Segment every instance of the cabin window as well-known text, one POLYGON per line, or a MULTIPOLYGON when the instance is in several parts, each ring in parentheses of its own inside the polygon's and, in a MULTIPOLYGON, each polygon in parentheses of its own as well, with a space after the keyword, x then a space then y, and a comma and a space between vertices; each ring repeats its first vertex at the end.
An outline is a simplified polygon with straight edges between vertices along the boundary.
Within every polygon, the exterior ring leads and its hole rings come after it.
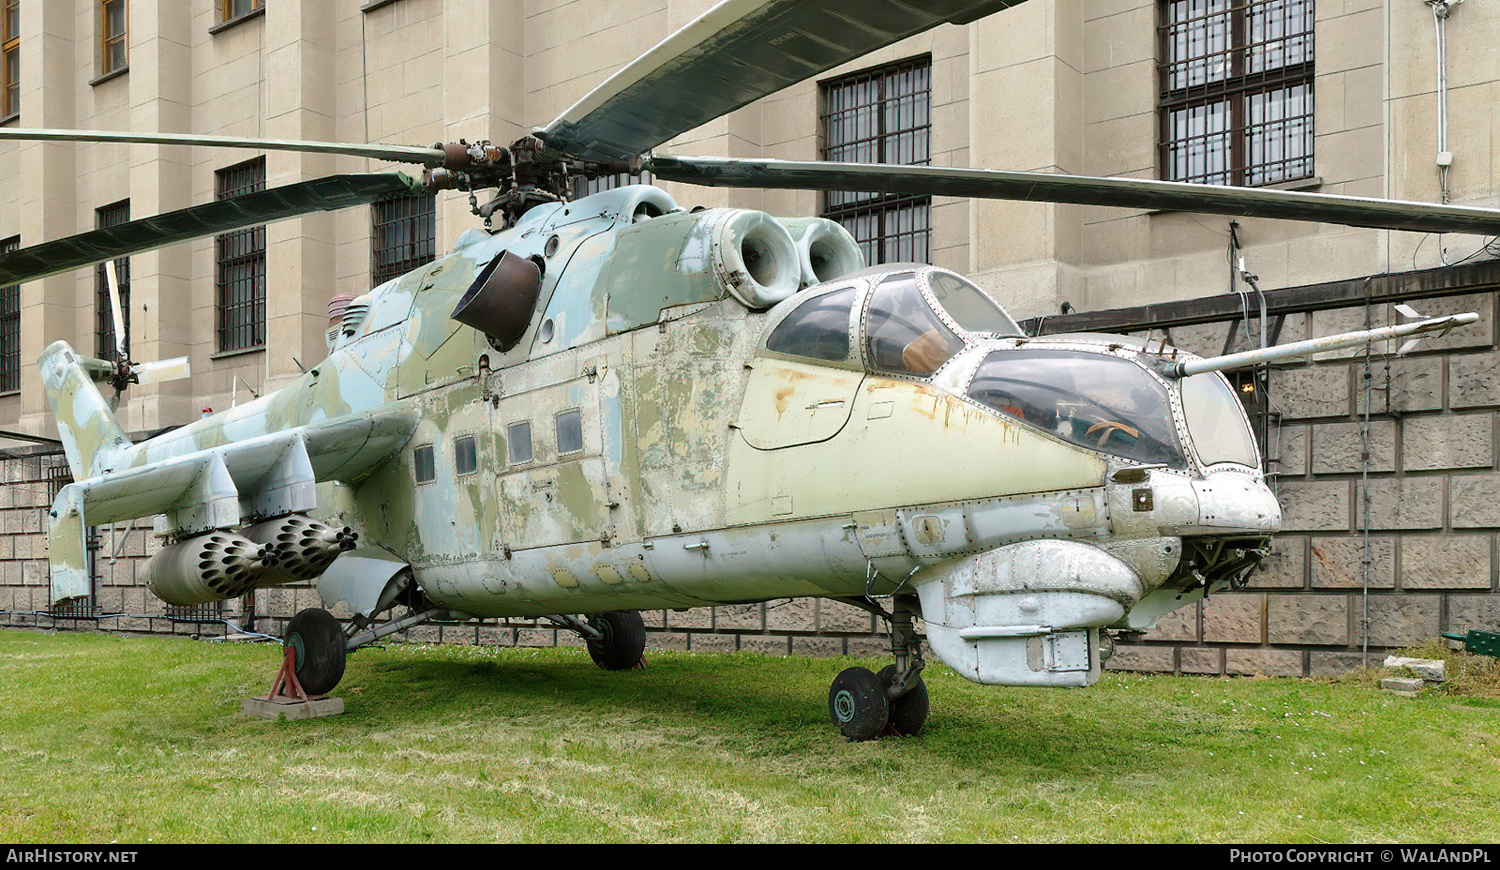
POLYGON ((1247 425, 1240 400, 1223 376, 1216 372, 1207 372, 1185 378, 1181 382, 1181 393, 1187 425, 1200 459, 1206 465, 1222 462, 1230 462, 1256 468, 1260 465, 1255 437, 1247 425))
MULTIPOLYGON (((108 285, 106 264, 101 263, 96 266, 96 316, 97 356, 112 363, 116 357, 113 314, 108 285)), ((130 350, 130 261, 128 257, 115 260, 115 270, 124 330, 123 348, 128 357, 130 350)), ((96 209, 96 226, 101 229, 118 226, 130 220, 129 200, 96 209)))
POLYGON ((432 482, 436 477, 435 453, 433 445, 422 445, 413 450, 413 466, 415 479, 418 484, 432 482))
POLYGON ((477 469, 477 443, 474 435, 463 435, 454 440, 454 456, 455 470, 458 475, 464 475, 474 473, 477 469))
POLYGON ((1136 363, 1108 354, 1053 350, 1003 350, 990 353, 979 366, 968 391, 971 398, 999 412, 1085 448, 1146 463, 1183 467, 1186 463, 1178 443, 1170 396, 1165 386, 1136 363))
POLYGON ((556 431, 559 455, 564 455, 581 451, 583 447, 583 438, 581 420, 581 413, 578 408, 560 413, 556 417, 556 431))
POLYGON ((533 449, 531 427, 529 420, 512 424, 507 427, 508 457, 509 464, 516 465, 532 462, 533 456, 533 449))
POLYGON ((915 273, 906 272, 887 276, 871 294, 866 325, 866 338, 869 363, 874 371, 923 376, 931 375, 963 347, 963 341, 941 322, 918 289, 915 273))
POLYGON ((928 285, 934 297, 945 312, 965 331, 1006 336, 1024 336, 1023 331, 1007 313, 977 286, 955 275, 944 272, 934 271, 927 275, 928 285))
MULTIPOLYGON (((266 233, 263 225, 230 232, 216 237, 216 311, 217 351, 222 353, 261 348, 265 345, 266 264, 266 233)), ((217 200, 223 200, 265 190, 265 158, 256 159, 216 172, 217 200)))
POLYGON ((850 354, 850 313, 856 294, 852 287, 816 297, 803 303, 783 319, 767 340, 767 349, 775 352, 829 361, 844 361, 850 354))

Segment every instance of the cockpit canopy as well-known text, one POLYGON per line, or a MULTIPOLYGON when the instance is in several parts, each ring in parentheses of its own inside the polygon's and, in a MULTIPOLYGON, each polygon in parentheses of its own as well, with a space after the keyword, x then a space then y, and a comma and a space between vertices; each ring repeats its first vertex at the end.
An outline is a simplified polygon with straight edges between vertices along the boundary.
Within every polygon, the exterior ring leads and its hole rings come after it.
POLYGON ((979 288, 956 274, 932 267, 915 265, 893 271, 890 265, 846 275, 826 291, 790 303, 793 307, 770 329, 765 346, 768 352, 886 374, 929 376, 965 346, 964 335, 1023 336, 1018 324, 979 288))

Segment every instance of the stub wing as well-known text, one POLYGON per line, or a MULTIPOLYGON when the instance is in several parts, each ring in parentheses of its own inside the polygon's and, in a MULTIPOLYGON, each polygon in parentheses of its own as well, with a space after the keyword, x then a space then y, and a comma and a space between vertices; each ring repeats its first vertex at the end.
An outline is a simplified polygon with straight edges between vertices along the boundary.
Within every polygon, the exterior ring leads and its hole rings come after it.
POLYGON ((315 484, 327 480, 357 481, 387 460, 408 441, 420 418, 411 409, 389 408, 359 413, 191 453, 136 468, 104 473, 64 486, 53 506, 49 534, 53 602, 89 594, 85 536, 88 526, 162 513, 172 528, 185 535, 239 526, 245 517, 276 517, 315 508, 315 484))

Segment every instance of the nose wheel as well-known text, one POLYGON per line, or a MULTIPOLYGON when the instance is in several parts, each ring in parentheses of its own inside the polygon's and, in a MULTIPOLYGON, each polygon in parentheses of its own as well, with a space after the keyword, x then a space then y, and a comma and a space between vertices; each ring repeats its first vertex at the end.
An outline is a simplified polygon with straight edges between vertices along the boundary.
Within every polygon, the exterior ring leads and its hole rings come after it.
POLYGON ((850 741, 865 741, 881 736, 912 736, 922 732, 929 713, 928 689, 919 674, 925 665, 921 652, 921 640, 913 625, 914 601, 897 597, 892 612, 887 612, 868 601, 842 599, 876 613, 889 621, 892 631, 892 646, 897 662, 884 668, 877 674, 863 667, 848 668, 839 674, 830 687, 828 701, 830 718, 843 736, 850 741))

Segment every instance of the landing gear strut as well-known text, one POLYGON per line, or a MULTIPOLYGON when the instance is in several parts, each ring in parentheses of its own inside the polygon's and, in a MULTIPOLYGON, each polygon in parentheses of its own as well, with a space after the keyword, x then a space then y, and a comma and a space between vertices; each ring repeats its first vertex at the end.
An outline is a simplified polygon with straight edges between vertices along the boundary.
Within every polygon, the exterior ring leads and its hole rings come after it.
POLYGON ((925 665, 921 650, 921 640, 912 622, 917 608, 915 596, 898 596, 893 601, 892 611, 888 612, 865 599, 838 599, 877 614, 889 622, 892 633, 892 650, 897 662, 881 670, 878 675, 859 667, 846 669, 835 678, 829 692, 829 714, 842 735, 851 741, 869 740, 881 735, 904 736, 920 734, 929 713, 928 691, 920 674, 925 665))

